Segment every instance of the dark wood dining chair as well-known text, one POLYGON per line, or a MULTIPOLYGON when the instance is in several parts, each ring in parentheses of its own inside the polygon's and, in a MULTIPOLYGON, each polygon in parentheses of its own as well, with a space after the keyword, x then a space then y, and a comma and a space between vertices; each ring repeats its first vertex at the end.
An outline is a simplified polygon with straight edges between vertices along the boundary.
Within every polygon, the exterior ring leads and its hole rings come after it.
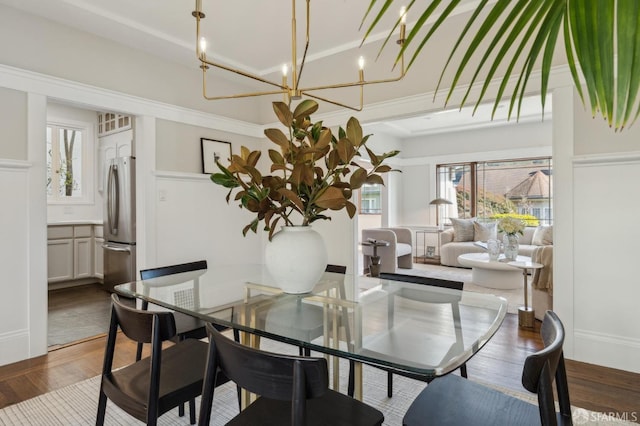
POLYGON ((385 418, 382 412, 362 402, 329 389, 328 367, 326 359, 272 353, 242 345, 226 337, 208 324, 207 329, 209 336, 209 349, 199 421, 200 426, 209 424, 214 393, 215 374, 220 370, 240 387, 259 396, 255 401, 243 410, 227 424, 232 425, 291 425, 296 426, 317 425, 348 426, 381 425, 385 418))
MULTIPOLYGON (((173 313, 164 311, 147 311, 131 308, 121 303, 117 295, 113 293, 111 316, 101 380, 96 425, 103 425, 105 419, 107 399, 135 418, 149 425, 155 425, 159 416, 184 403, 193 400, 201 394, 209 344, 193 339, 185 339, 163 349, 163 342, 170 340, 176 335, 176 326, 173 313), (151 356, 118 369, 113 370, 113 362, 116 351, 116 338, 119 327, 130 340, 151 344, 151 356)), ((216 386, 229 380, 222 374, 214 373, 216 386)), ((195 412, 191 411, 190 423, 195 424, 195 412)))
MULTIPOLYGON (((173 341, 179 341, 188 338, 201 339, 206 337, 205 323, 195 317, 178 312, 174 312, 174 317, 176 324, 176 335, 173 341)), ((181 273, 208 269, 206 260, 197 261, 142 270, 141 269, 140 274, 142 280, 149 280, 155 278, 181 273)), ((140 360, 142 355, 143 344, 139 342, 136 353, 136 360, 140 360)), ((141 303, 141 310, 147 310, 150 303, 144 300, 141 303)))
MULTIPOLYGON (((175 342, 190 338, 193 339, 202 339, 207 337, 205 326, 205 322, 195 317, 179 312, 173 312, 176 325, 176 334, 171 340, 175 342)), ((184 263, 141 270, 140 275, 142 280, 151 280, 155 278, 163 277, 181 273, 207 270, 207 260, 200 260, 194 262, 184 263)), ((194 296, 191 289, 189 289, 190 295, 186 295, 184 290, 174 297, 181 299, 181 303, 188 305, 193 305, 194 296)), ((143 342, 137 344, 136 360, 140 360, 142 356, 143 342)), ((191 400, 189 405, 191 416, 195 416, 195 400, 191 400)), ((149 307, 149 303, 143 300, 141 303, 141 309, 146 311, 149 307)), ((179 415, 184 416, 184 405, 179 405, 179 415)), ((234 329, 234 336, 239 342, 239 332, 234 329)), ((217 329, 224 330, 225 327, 216 325, 217 329)))
MULTIPOLYGON (((391 280, 452 289, 461 291, 463 288, 463 282, 446 280, 420 276, 391 273, 380 273, 379 278, 391 280)), ((454 324, 458 330, 460 326, 460 317, 459 302, 461 298, 461 294, 429 294, 421 292, 415 294, 414 299, 422 302, 442 304, 445 303, 451 305, 454 324)), ((382 367, 376 365, 376 367, 387 371, 387 393, 388 397, 392 397, 393 393, 393 376, 394 372, 404 376, 423 381, 428 381, 422 376, 413 374, 406 372, 400 372, 382 367)), ((352 360, 350 366, 348 390, 348 394, 353 396, 354 388, 354 366, 352 360)), ((393 311, 395 295, 389 300, 389 328, 393 327, 393 311)), ((460 372, 462 377, 467 378, 466 362, 460 366, 460 372)), ((401 297, 403 292, 411 291, 408 289, 402 289, 402 291, 396 295, 401 297)))
POLYGON ((528 356, 525 361, 522 376, 522 383, 525 389, 537 395, 537 405, 523 400, 469 380, 464 380, 457 376, 449 375, 434 380, 418 395, 404 416, 403 425, 408 426, 436 425, 440 426, 459 425, 489 426, 500 424, 515 426, 524 425, 572 425, 569 393, 562 347, 565 335, 562 323, 554 312, 547 310, 540 331, 545 348, 528 356), (553 387, 554 377, 560 412, 556 412, 553 387))

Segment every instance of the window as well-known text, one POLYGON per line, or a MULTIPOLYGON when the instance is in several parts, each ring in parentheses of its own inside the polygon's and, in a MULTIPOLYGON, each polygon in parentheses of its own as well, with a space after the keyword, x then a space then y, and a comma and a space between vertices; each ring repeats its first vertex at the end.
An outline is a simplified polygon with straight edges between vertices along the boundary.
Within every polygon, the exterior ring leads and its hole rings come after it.
POLYGON ((86 142, 86 129, 61 125, 48 124, 46 133, 47 165, 47 195, 50 202, 60 202, 77 201, 86 198, 88 192, 86 187, 87 165, 85 160, 86 142))
POLYGON ((453 217, 466 218, 476 217, 483 218, 496 218, 506 214, 518 214, 531 226, 542 224, 547 225, 552 224, 552 207, 553 203, 552 188, 552 170, 551 157, 539 158, 437 165, 436 177, 438 196, 450 200, 453 204, 445 218, 453 217))
POLYGON ((360 194, 360 214, 381 214, 382 212, 381 194, 382 190, 382 184, 364 184, 361 189, 360 194))

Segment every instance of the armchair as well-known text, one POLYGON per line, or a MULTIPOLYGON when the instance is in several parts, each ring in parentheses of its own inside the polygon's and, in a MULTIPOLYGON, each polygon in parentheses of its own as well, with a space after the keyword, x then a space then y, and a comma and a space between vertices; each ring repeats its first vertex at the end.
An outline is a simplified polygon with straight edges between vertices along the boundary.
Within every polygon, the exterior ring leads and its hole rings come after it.
MULTIPOLYGON (((395 273, 398 268, 411 269, 413 266, 413 253, 412 232, 409 228, 394 227, 392 228, 375 228, 362 230, 362 241, 366 241, 369 239, 383 240, 389 242, 389 246, 385 247, 377 247, 377 253, 380 258, 381 267, 379 272, 386 273, 395 273)), ((373 252, 373 247, 362 246, 362 250, 364 261, 364 270, 368 270, 373 252)))

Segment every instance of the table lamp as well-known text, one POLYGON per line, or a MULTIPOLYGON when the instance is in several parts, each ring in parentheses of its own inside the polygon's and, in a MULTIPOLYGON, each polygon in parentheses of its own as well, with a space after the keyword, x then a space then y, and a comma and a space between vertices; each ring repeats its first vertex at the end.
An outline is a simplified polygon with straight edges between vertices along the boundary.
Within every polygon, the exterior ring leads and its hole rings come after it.
POLYGON ((444 221, 440 222, 440 216, 444 217, 445 216, 440 214, 440 208, 445 205, 451 205, 454 203, 449 200, 444 198, 437 198, 435 199, 431 200, 430 205, 435 205, 436 207, 436 225, 437 223, 439 229, 443 229, 444 225, 444 221))

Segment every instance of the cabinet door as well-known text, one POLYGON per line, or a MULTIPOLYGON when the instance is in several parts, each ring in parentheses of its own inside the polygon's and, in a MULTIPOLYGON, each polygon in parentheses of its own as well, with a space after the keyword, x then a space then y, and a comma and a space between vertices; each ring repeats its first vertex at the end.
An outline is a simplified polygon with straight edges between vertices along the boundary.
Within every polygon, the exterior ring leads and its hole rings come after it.
POLYGON ((76 238, 74 241, 74 278, 87 278, 93 275, 93 238, 76 238))
POLYGON ((94 275, 98 278, 103 279, 104 277, 103 269, 104 259, 104 250, 102 246, 104 242, 104 238, 95 238, 94 251, 94 275))
POLYGON ((55 240, 48 240, 48 245, 47 249, 48 257, 48 282, 54 282, 70 280, 74 278, 74 248, 73 239, 57 239, 55 240))

